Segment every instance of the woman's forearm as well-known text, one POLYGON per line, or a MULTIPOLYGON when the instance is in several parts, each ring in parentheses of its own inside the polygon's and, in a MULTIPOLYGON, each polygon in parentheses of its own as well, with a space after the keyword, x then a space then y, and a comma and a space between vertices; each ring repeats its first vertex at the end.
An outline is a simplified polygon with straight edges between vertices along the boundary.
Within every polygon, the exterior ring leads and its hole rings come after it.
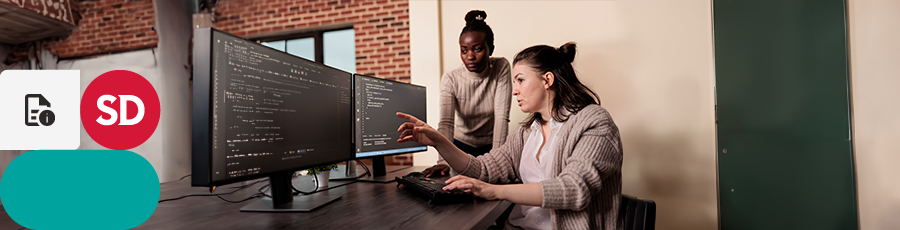
POLYGON ((516 204, 535 206, 542 207, 543 199, 542 187, 540 183, 530 183, 528 184, 495 185, 498 187, 497 198, 509 201, 516 204))
POLYGON ((450 165, 453 170, 457 172, 461 172, 467 168, 469 161, 469 155, 464 152, 456 147, 452 142, 447 139, 443 139, 437 142, 436 142, 434 146, 442 158, 450 165))

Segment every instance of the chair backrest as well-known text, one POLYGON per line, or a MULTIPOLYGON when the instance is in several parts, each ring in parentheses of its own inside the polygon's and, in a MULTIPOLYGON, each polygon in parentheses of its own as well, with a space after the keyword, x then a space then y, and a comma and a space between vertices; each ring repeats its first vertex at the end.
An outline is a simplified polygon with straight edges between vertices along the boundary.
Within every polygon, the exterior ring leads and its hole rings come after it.
POLYGON ((656 204, 651 200, 643 200, 633 196, 622 194, 621 198, 619 217, 623 223, 623 229, 628 230, 651 230, 655 229, 656 204))

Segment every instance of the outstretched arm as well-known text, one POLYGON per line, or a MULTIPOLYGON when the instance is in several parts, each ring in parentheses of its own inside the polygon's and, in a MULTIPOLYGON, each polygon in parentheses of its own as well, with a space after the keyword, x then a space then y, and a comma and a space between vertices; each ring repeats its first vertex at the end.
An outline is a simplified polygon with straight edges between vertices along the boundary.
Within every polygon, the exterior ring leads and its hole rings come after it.
POLYGON ((415 141, 426 145, 433 146, 444 159, 455 171, 460 172, 466 169, 469 160, 469 156, 458 148, 448 139, 426 123, 411 115, 399 112, 395 115, 408 121, 400 126, 397 131, 402 133, 397 142, 415 141))

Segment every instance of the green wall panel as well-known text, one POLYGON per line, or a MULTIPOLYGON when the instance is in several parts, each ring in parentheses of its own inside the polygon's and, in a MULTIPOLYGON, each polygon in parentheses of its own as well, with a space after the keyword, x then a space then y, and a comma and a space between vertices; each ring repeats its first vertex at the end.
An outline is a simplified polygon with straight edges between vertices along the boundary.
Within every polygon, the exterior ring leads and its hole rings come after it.
POLYGON ((713 0, 713 11, 717 104, 717 126, 720 221, 722 229, 854 229, 858 228, 853 156, 851 143, 848 57, 846 29, 845 2, 841 0, 803 0, 759 1, 713 0))

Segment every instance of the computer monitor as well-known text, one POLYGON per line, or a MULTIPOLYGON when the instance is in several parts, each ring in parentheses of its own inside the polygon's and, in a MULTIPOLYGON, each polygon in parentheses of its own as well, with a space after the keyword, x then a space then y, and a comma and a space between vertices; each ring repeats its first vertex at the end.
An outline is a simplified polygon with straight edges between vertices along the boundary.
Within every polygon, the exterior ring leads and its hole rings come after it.
POLYGON ((194 29, 194 73, 192 151, 192 186, 215 186, 253 179, 269 177, 272 198, 263 198, 244 207, 240 211, 306 211, 339 198, 337 194, 313 196, 292 197, 291 177, 295 171, 325 164, 330 164, 353 159, 353 135, 352 74, 276 50, 215 29, 194 29))
POLYGON ((355 122, 356 137, 355 144, 356 158, 372 158, 372 176, 360 179, 364 181, 373 181, 388 182, 393 180, 395 175, 387 175, 383 157, 392 155, 426 151, 428 147, 416 142, 397 143, 400 135, 397 130, 406 120, 397 117, 395 112, 401 112, 413 115, 425 122, 426 116, 426 88, 422 86, 382 79, 358 74, 354 74, 355 122))

